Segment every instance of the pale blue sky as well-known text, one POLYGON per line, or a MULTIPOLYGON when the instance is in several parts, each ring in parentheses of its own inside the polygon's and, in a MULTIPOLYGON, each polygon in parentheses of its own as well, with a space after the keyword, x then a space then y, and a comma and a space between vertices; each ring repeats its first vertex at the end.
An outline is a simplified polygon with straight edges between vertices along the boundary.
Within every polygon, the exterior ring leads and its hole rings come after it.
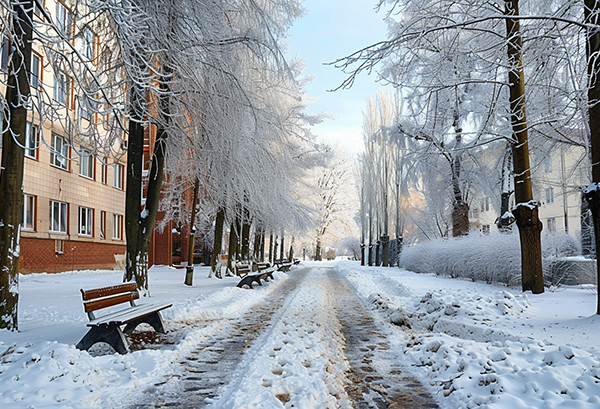
POLYGON ((323 110, 331 114, 335 119, 328 119, 313 128, 313 132, 324 140, 344 146, 352 153, 362 150, 362 141, 361 128, 362 116, 361 111, 365 104, 366 97, 375 94, 379 87, 374 73, 369 76, 361 73, 351 90, 327 91, 339 86, 346 76, 340 70, 323 64, 345 56, 363 47, 385 39, 387 30, 383 21, 384 13, 373 11, 375 0, 306 0, 302 3, 306 10, 305 16, 295 22, 288 39, 288 54, 305 60, 306 74, 315 78, 307 87, 307 96, 319 99, 309 107, 309 113, 314 114, 323 110))

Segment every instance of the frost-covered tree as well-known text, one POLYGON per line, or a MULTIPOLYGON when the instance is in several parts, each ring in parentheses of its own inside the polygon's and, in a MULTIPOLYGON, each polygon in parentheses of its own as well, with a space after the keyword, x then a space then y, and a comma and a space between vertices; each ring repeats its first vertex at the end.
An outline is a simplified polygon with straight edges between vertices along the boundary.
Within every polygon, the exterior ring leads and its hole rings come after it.
POLYGON ((523 269, 523 290, 543 291, 539 245, 541 228, 537 215, 537 203, 533 199, 530 181, 528 131, 535 130, 543 134, 564 135, 570 120, 581 117, 582 108, 578 74, 577 29, 578 3, 570 1, 507 1, 502 2, 459 0, 438 1, 383 0, 378 3, 380 7, 388 7, 388 19, 390 23, 390 39, 360 50, 336 63, 351 74, 342 86, 351 86, 357 72, 374 69, 381 62, 380 76, 394 85, 402 88, 403 95, 410 100, 407 104, 408 112, 415 113, 422 131, 429 136, 448 135, 438 139, 447 144, 449 137, 461 135, 461 143, 476 146, 496 138, 506 139, 512 148, 516 206, 514 212, 522 239, 523 269), (525 102, 529 103, 526 122, 525 102))

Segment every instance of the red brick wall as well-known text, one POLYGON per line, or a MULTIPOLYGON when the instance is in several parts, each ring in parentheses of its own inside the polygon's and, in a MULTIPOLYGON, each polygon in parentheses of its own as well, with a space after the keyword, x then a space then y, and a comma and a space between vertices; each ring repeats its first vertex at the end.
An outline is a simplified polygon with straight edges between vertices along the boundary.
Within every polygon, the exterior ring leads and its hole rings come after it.
POLYGON ((74 270, 91 269, 113 269, 116 265, 114 257, 115 254, 125 254, 127 247, 123 244, 109 244, 89 242, 64 240, 64 254, 56 254, 55 249, 55 240, 51 239, 25 238, 23 236, 20 241, 21 255, 20 264, 22 273, 29 273, 46 272, 50 273, 74 270))

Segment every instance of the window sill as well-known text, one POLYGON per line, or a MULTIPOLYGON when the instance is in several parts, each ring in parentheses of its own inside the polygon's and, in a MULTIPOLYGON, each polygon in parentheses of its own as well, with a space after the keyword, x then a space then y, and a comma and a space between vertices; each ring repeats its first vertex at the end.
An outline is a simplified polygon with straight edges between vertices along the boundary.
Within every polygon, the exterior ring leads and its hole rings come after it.
POLYGON ((96 180, 92 177, 80 174, 77 174, 81 177, 87 179, 91 181, 95 181, 96 180))
POLYGON ((54 164, 50 163, 50 166, 56 169, 57 169, 70 173, 72 172, 68 169, 63 168, 54 164))

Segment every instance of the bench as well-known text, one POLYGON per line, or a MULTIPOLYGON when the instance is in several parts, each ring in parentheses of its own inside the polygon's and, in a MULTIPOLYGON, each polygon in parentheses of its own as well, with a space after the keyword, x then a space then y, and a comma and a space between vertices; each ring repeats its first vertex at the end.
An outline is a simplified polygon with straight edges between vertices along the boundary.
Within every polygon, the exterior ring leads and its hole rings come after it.
POLYGON ((277 270, 283 272, 288 272, 293 264, 289 262, 286 261, 288 260, 285 260, 280 263, 277 263, 277 270))
POLYGON ((261 279, 268 283, 269 279, 273 280, 274 278, 272 274, 275 269, 273 268, 267 268, 256 273, 250 274, 249 273, 243 278, 240 281, 237 285, 237 287, 242 288, 247 285, 251 289, 253 289, 253 283, 256 283, 261 286, 263 285, 261 279))
POLYGON ((236 263, 235 268, 236 275, 240 276, 241 277, 246 275, 250 273, 251 271, 251 266, 248 264, 240 263, 236 263))
POLYGON ((146 323, 153 327, 156 332, 164 333, 164 327, 160 311, 172 306, 172 304, 148 304, 136 305, 134 301, 140 298, 136 283, 132 282, 126 284, 87 290, 80 289, 82 295, 84 308, 90 321, 87 325, 90 329, 75 347, 81 350, 87 350, 97 342, 105 342, 115 349, 118 353, 123 354, 130 352, 123 333, 131 333, 140 323, 146 323), (126 303, 130 304, 125 308, 96 317, 96 311, 126 303), (121 329, 124 324, 125 328, 121 329))

